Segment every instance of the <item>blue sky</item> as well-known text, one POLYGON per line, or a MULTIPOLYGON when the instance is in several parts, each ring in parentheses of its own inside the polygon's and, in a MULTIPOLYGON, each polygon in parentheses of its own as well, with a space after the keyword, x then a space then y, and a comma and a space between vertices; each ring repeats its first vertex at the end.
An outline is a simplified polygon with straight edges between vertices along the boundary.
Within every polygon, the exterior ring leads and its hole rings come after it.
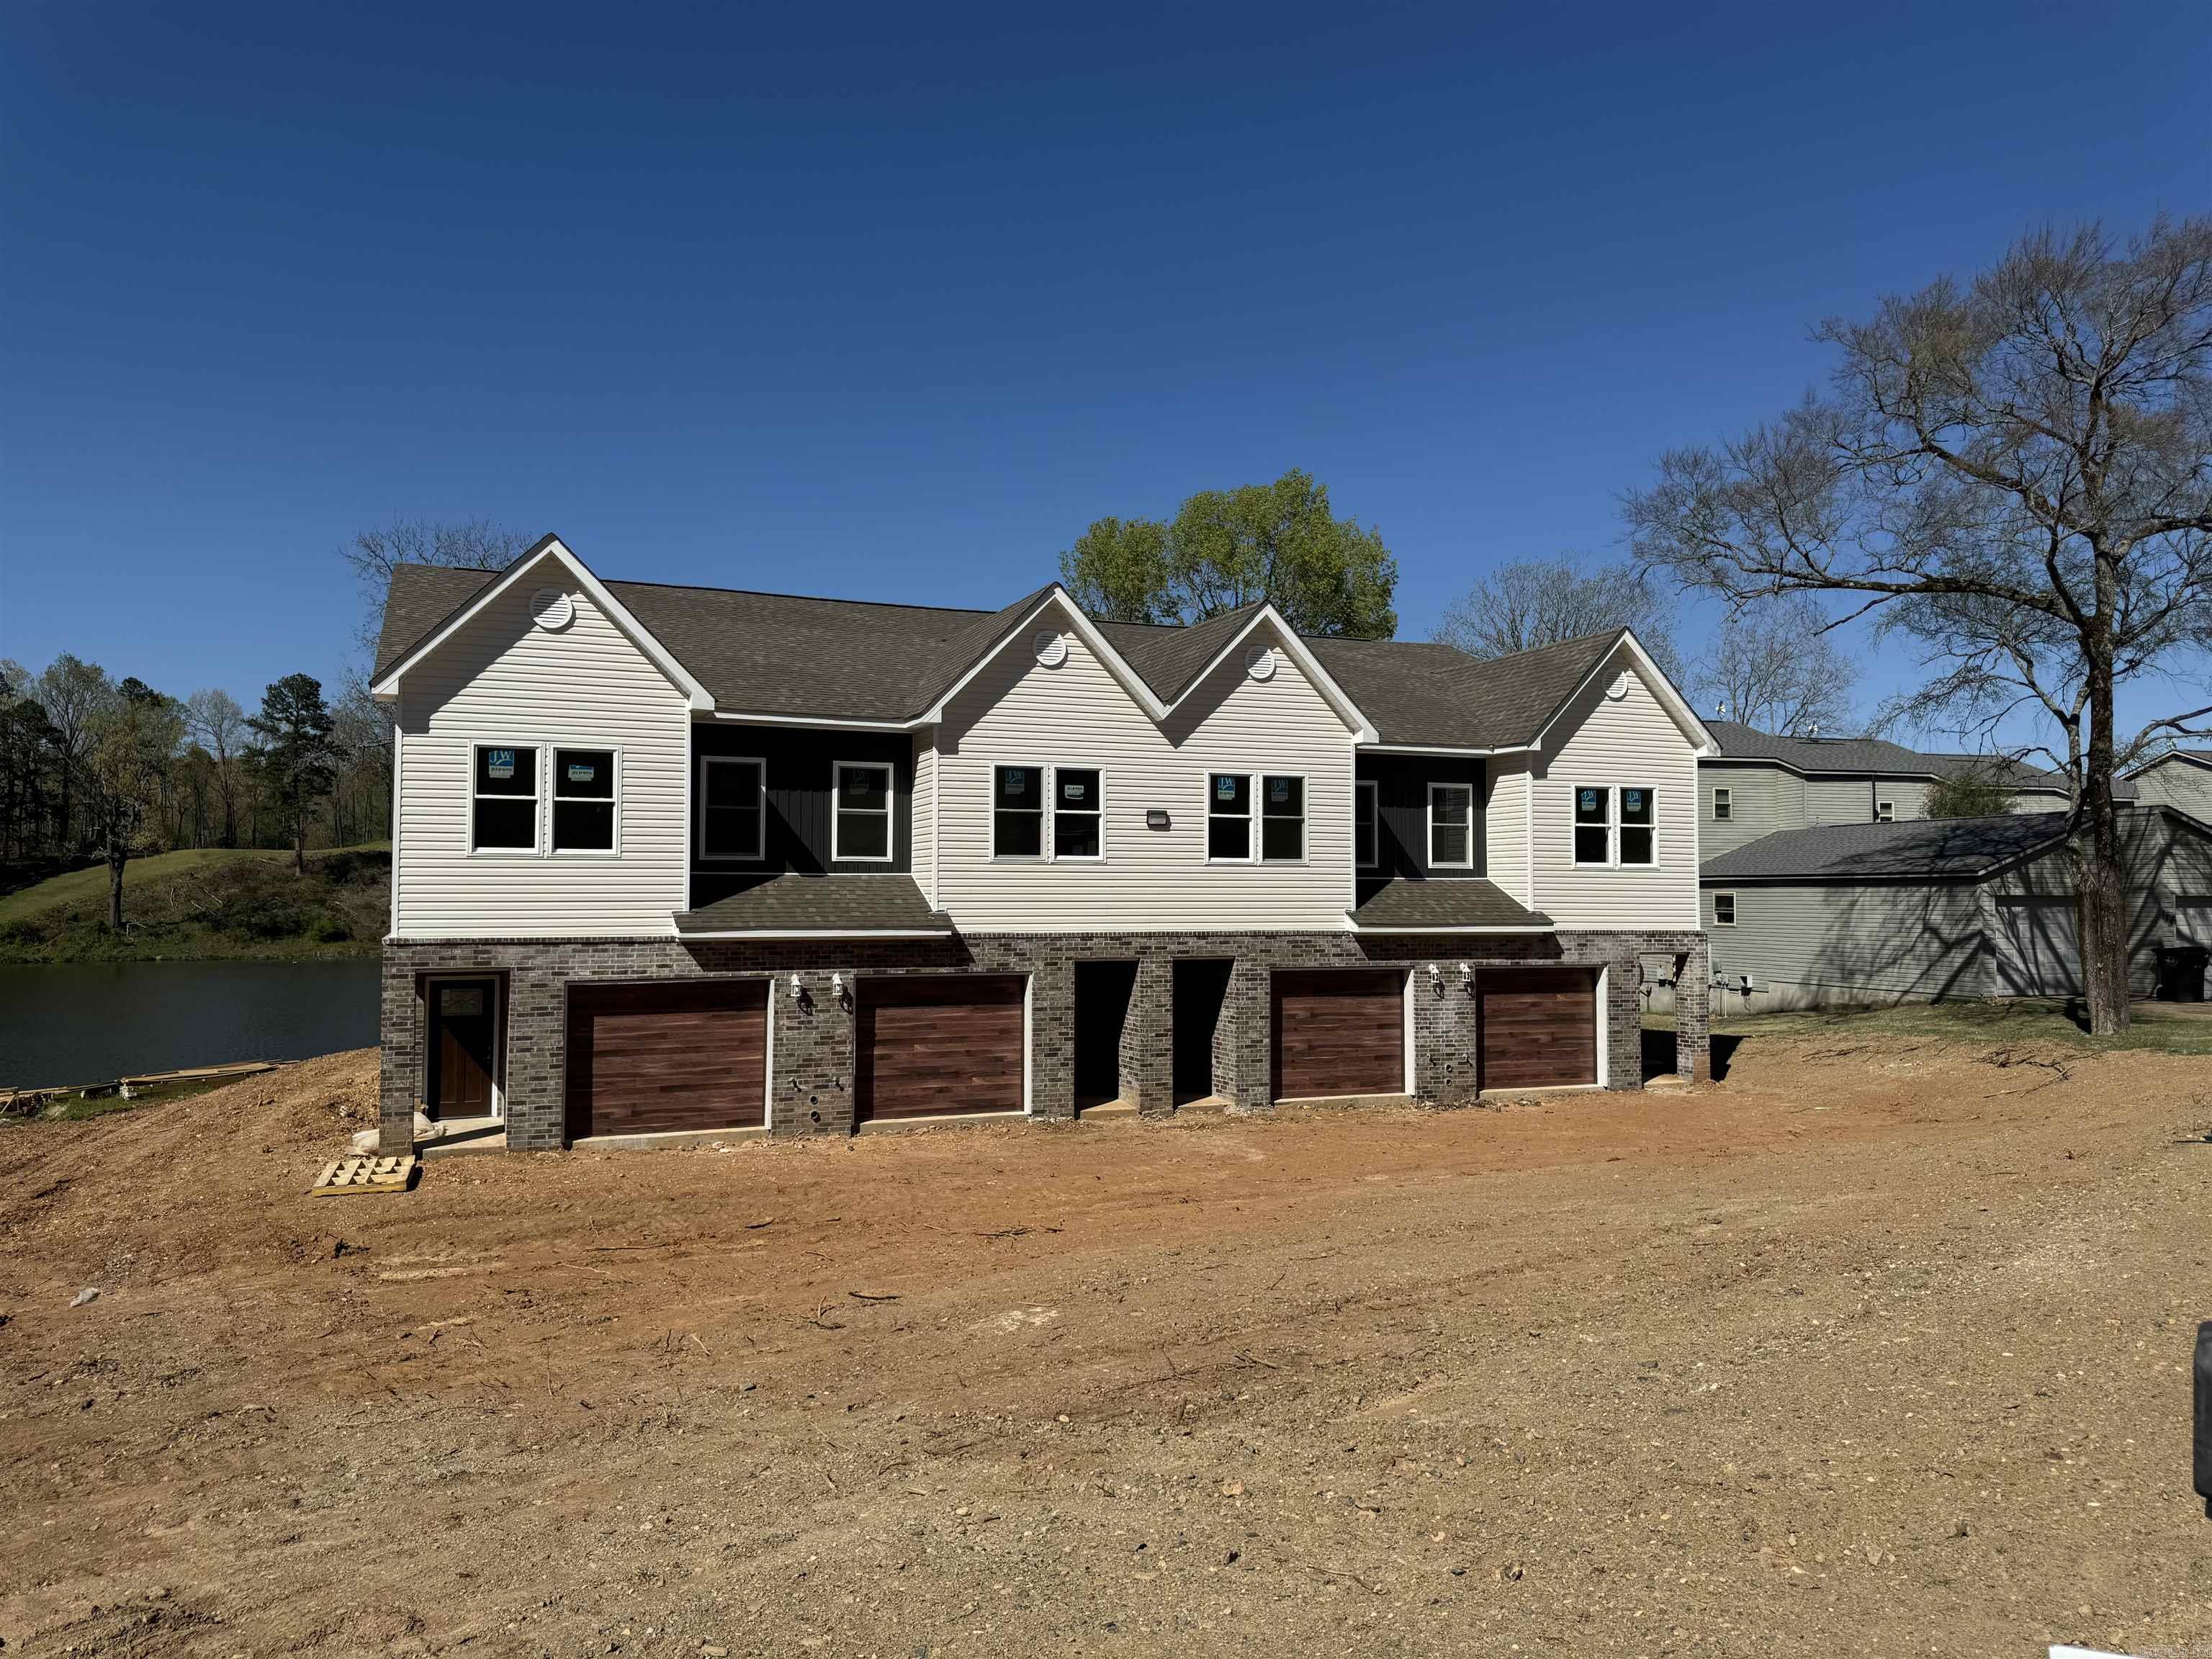
POLYGON ((2199 6, 2100 7, 2092 43, 2076 8, 1516 8, 1006 9, 15 5, 1 15, 0 653, 39 665, 65 647, 176 693, 222 684, 248 702, 283 672, 341 677, 356 603, 337 550, 356 530, 402 518, 488 518, 529 532, 556 529, 605 575, 993 606, 1051 574, 1057 553, 1100 514, 1165 514, 1188 493, 1309 468, 1399 556, 1401 633, 1417 638, 1493 562, 1619 543, 1618 499, 1669 445, 1721 438, 1784 407, 1826 370, 1809 325, 1989 258, 2030 224, 2100 216, 2116 229, 2212 205, 2212 30, 2199 6))

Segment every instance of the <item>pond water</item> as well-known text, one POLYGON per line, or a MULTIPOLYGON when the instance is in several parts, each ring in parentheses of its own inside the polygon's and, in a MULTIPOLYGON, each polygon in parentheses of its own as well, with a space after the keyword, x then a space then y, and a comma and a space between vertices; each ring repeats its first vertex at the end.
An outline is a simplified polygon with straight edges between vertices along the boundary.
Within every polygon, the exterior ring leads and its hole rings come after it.
POLYGON ((288 1060, 374 1045, 379 1038, 379 961, 365 959, 294 963, 182 962, 32 965, 0 964, 0 1086, 37 1086, 106 1081, 121 1075, 249 1060, 288 1060))

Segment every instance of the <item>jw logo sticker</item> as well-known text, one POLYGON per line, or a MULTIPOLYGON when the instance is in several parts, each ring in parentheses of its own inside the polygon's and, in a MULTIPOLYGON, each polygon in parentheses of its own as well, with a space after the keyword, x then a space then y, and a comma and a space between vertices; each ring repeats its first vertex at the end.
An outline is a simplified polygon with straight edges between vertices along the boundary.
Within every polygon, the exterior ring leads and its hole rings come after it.
POLYGON ((1276 779, 1270 781, 1269 793, 1271 801, 1284 802, 1289 799, 1290 785, 1288 779, 1276 779))
POLYGON ((1597 790, 1586 788, 1580 791, 1580 806, 1584 812, 1595 812, 1600 807, 1600 798, 1597 790))
POLYGON ((570 763, 567 768, 567 776, 568 781, 574 783, 589 783, 596 778, 596 766, 589 763, 570 763))
POLYGON ((1062 787, 1064 799, 1073 801, 1078 801, 1085 799, 1088 786, 1081 782, 1063 782, 1062 787))
POLYGON ((1026 793, 1026 771, 1016 769, 1008 771, 1005 775, 1006 792, 1010 796, 1021 796, 1026 793))
POLYGON ((492 750, 488 752, 488 776, 494 780, 508 780, 514 777, 516 767, 515 752, 511 750, 492 750))
POLYGON ((1625 812, 1632 813, 1641 812, 1644 804, 1644 792, 1637 789, 1628 789, 1623 791, 1623 802, 1625 812))
POLYGON ((1224 802, 1234 801, 1237 793, 1237 781, 1234 777, 1224 776, 1217 778, 1215 786, 1217 799, 1224 802))

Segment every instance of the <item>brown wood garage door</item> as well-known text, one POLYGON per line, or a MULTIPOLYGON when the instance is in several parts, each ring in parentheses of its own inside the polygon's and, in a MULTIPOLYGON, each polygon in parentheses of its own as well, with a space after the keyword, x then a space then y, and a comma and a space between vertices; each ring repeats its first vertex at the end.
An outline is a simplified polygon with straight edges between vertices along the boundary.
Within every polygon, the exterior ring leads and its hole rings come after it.
POLYGON ((1273 1094, 1283 1099, 1404 1092, 1403 975, 1396 970, 1352 969, 1273 974, 1273 1094))
POLYGON ((569 1136, 757 1127, 764 1121, 768 987, 762 981, 698 981, 574 987, 570 988, 567 1074, 569 1136))
POLYGON ((1479 1086, 1483 1089, 1560 1086, 1596 1083, 1596 1008, 1595 969, 1578 968, 1478 970, 1476 978, 1480 1042, 1479 1086))
POLYGON ((1024 1109, 1024 987, 1022 978, 960 975, 921 975, 863 979, 858 995, 855 1106, 859 1118, 902 1119, 958 1113, 1018 1111, 1024 1109))

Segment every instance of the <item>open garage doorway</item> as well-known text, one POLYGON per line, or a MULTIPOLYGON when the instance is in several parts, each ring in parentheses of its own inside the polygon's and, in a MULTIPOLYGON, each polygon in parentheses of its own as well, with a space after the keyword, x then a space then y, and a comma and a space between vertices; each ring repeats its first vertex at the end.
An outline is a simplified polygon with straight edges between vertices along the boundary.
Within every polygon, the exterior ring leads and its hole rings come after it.
POLYGON ((1139 968, 1135 961, 1078 962, 1074 968, 1074 1103, 1079 1112, 1122 1099, 1126 1090, 1121 1067, 1121 1049, 1139 968))
POLYGON ((1219 1048, 1226 1033, 1224 1012, 1232 963, 1225 959, 1178 960, 1172 964, 1172 1088, 1175 1104, 1205 1098, 1218 1092, 1217 1077, 1225 1069, 1219 1063, 1219 1048))

